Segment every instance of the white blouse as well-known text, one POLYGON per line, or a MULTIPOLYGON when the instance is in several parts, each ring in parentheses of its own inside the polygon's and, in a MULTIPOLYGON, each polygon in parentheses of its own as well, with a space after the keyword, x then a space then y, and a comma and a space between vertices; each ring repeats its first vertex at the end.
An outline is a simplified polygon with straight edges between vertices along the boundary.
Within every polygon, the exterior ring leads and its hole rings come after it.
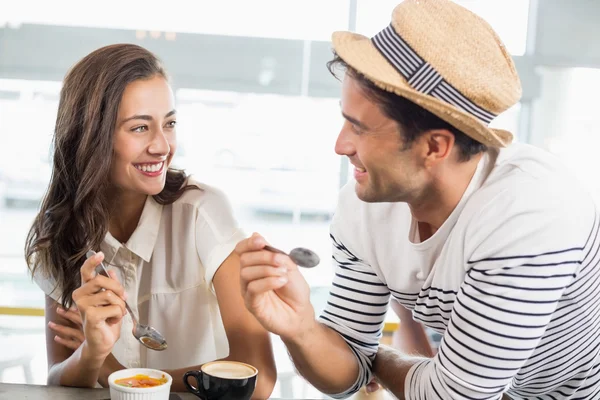
MULTIPOLYGON (((199 186, 202 190, 188 190, 173 204, 162 206, 148 196, 138 226, 128 241, 123 245, 108 232, 100 248, 105 254, 105 265, 116 272, 128 295, 128 303, 142 324, 148 324, 161 332, 168 342, 168 349, 158 352, 146 349, 132 335, 132 320, 128 313, 123 319, 120 338, 111 352, 123 366, 131 368, 140 367, 170 369, 187 367, 228 356, 229 347, 212 282, 217 269, 233 250, 237 242, 244 238, 244 234, 238 227, 227 198, 221 191, 190 179, 189 183, 199 186)), ((34 279, 43 291, 55 300, 60 301, 59 289, 54 291, 54 280, 36 274, 34 279)))

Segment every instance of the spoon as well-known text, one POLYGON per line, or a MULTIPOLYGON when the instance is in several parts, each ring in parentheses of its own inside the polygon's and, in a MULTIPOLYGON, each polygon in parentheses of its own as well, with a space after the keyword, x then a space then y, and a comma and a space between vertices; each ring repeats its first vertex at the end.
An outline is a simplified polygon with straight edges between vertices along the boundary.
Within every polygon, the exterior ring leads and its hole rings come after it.
MULTIPOLYGON (((167 343, 163 336, 158 331, 152 327, 140 324, 128 304, 125 301, 125 306, 131 317, 133 322, 132 335, 146 347, 152 350, 161 351, 167 349, 167 343)), ((96 273, 110 278, 108 271, 102 262, 96 267, 96 273)), ((96 254, 92 249, 85 254, 88 259, 96 254)))
POLYGON ((264 249, 272 252, 287 255, 295 262, 298 266, 306 268, 312 268, 318 265, 320 261, 319 257, 316 253, 311 250, 304 248, 300 247, 292 249, 289 254, 288 254, 283 251, 268 245, 264 245, 264 249))

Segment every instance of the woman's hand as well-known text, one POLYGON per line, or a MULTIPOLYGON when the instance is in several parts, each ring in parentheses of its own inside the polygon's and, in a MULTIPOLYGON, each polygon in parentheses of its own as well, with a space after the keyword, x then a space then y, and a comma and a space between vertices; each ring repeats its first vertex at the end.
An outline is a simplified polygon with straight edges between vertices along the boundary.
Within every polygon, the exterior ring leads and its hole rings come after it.
POLYGON ((69 321, 71 325, 64 325, 58 324, 52 321, 48 322, 48 327, 56 334, 54 340, 73 351, 77 350, 84 341, 85 337, 83 329, 83 323, 78 309, 74 306, 67 310, 60 306, 58 306, 56 310, 59 315, 69 321))
MULTIPOLYGON (((58 314, 69 322, 68 325, 59 324, 52 322, 48 323, 49 328, 56 334, 54 341, 64 346, 73 351, 77 350, 85 340, 83 329, 83 324, 80 313, 74 305, 71 309, 66 310, 59 305, 56 309, 58 314)), ((111 352, 106 358, 100 371, 98 382, 104 387, 108 387, 108 376, 114 372, 120 370, 125 369, 125 367, 119 363, 111 352)))
POLYGON ((81 316, 84 339, 83 344, 93 356, 105 359, 110 354, 114 345, 120 337, 120 333, 122 317, 126 314, 125 303, 126 294, 124 289, 112 271, 108 272, 111 278, 95 274, 95 269, 105 257, 101 252, 87 259, 81 268, 81 286, 73 292, 72 297, 81 316))

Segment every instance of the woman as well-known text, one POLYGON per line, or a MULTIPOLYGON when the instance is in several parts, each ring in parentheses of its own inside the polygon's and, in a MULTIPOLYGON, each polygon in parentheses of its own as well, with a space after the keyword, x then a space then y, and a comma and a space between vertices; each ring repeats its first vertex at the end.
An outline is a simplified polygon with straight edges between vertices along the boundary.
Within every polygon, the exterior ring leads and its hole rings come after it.
POLYGON ((144 48, 130 44, 118 44, 96 50, 77 63, 66 75, 61 93, 54 139, 53 173, 47 194, 28 236, 26 247, 26 257, 35 280, 46 293, 47 345, 50 384, 93 388, 98 381, 105 387, 110 372, 127 367, 150 367, 165 370, 174 377, 173 390, 183 391, 183 373, 213 359, 228 359, 248 362, 260 370, 255 397, 267 398, 274 387, 276 373, 269 335, 247 310, 240 293, 239 257, 232 252, 236 243, 243 238, 224 195, 215 189, 192 180, 182 171, 169 168, 176 149, 176 114, 173 95, 165 72, 158 59, 144 48), (125 298, 141 322, 152 326, 164 335, 170 345, 166 351, 158 352, 146 349, 132 335, 132 322, 124 307, 125 298), (94 269, 104 259, 112 277, 95 276, 94 269), (87 261, 85 255, 90 248, 101 252, 87 261))

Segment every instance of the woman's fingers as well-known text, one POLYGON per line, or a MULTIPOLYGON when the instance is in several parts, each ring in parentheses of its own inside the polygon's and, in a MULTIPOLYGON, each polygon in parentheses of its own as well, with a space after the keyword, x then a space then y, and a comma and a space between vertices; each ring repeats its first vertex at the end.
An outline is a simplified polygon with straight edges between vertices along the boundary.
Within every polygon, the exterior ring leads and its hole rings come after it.
POLYGON ((103 308, 109 306, 118 306, 121 310, 121 316, 126 314, 126 310, 125 303, 122 298, 118 296, 113 292, 109 290, 105 290, 88 296, 83 297, 77 304, 79 309, 83 311, 87 316, 92 308, 103 308))
POLYGON ((103 290, 111 291, 123 299, 127 298, 125 290, 119 281, 116 279, 109 278, 101 275, 99 275, 88 281, 85 284, 74 291, 72 296, 77 305, 78 308, 80 308, 78 301, 84 297, 93 295, 103 290))
POLYGON ((117 305, 108 305, 110 306, 98 307, 90 307, 86 315, 86 322, 91 324, 93 326, 97 325, 105 321, 111 324, 119 322, 125 314, 124 309, 117 305))
MULTIPOLYGON (((125 292, 121 284, 120 284, 114 271, 108 271, 109 277, 102 275, 96 273, 96 269, 104 259, 104 253, 99 252, 85 261, 80 269, 81 281, 81 288, 86 287, 87 284, 91 283, 94 285, 89 287, 92 289, 100 290, 102 288, 109 290, 111 290, 121 296, 125 296, 125 292)), ((88 291, 84 291, 83 294, 89 294, 88 291)))
POLYGON ((70 338, 64 338, 57 335, 54 338, 55 341, 70 349, 74 351, 78 349, 82 342, 80 342, 74 339, 70 338))
POLYGON ((102 252, 98 252, 98 253, 91 257, 87 258, 80 269, 81 281, 82 286, 87 282, 94 278, 97 275, 95 271, 96 267, 104 260, 104 255, 102 252))
POLYGON ((109 277, 114 280, 118 281, 118 278, 116 272, 112 270, 108 270, 109 277))
POLYGON ((48 327, 56 334, 55 339, 58 342, 73 350, 77 349, 82 342, 86 339, 81 329, 73 328, 62 325, 57 324, 53 322, 49 322, 48 327))
POLYGON ((83 324, 81 317, 81 315, 76 307, 72 307, 66 311, 63 307, 59 306, 58 308, 57 306, 57 313, 62 317, 68 320, 74 324, 78 326, 82 326, 83 324))

